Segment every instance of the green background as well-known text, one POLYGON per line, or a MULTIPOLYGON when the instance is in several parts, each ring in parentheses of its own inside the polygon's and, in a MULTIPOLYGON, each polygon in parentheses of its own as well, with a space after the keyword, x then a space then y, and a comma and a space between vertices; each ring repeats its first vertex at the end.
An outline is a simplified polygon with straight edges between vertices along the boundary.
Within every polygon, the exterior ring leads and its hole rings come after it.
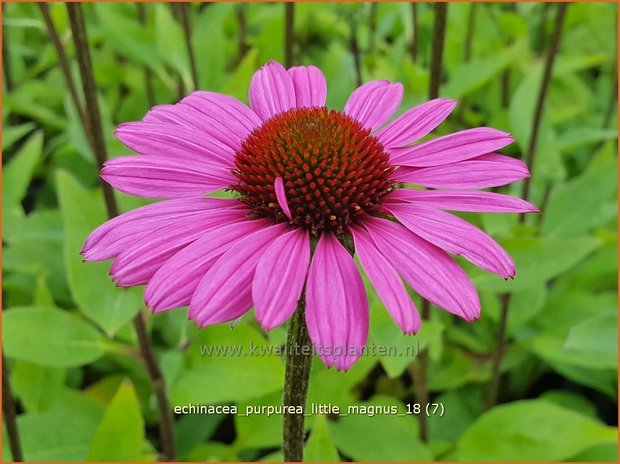
MULTIPOLYGON (((516 279, 508 282, 465 264, 484 302, 481 320, 469 325, 436 308, 416 338, 403 336, 370 288, 371 322, 369 342, 406 346, 416 342, 430 350, 429 384, 433 400, 444 404, 445 416, 430 418, 430 443, 420 442, 416 417, 380 416, 310 417, 306 458, 313 461, 526 460, 616 460, 617 382, 617 123, 615 106, 616 4, 571 4, 542 121, 532 185, 532 200, 545 211, 519 226, 516 215, 463 215, 496 237, 514 257, 518 271, 516 279), (496 345, 501 293, 512 293, 499 405, 484 413, 482 406, 496 345)), ((3 19, 6 56, 14 89, 3 88, 3 345, 18 406, 18 423, 26 460, 152 460, 158 457, 157 409, 130 320, 143 306, 141 288, 121 292, 108 278, 108 262, 83 264, 78 253, 87 234, 106 219, 95 161, 71 101, 38 8, 33 4, 8 4, 3 19)), ((470 61, 464 59, 470 4, 449 5, 441 96, 458 99, 459 107, 437 133, 484 125, 512 132, 517 141, 503 152, 521 158, 526 150, 556 7, 527 3, 477 5, 470 61), (501 98, 506 75, 510 91, 501 98)), ((328 80, 328 105, 340 109, 357 83, 351 44, 353 33, 359 48, 362 80, 389 79, 404 83, 405 97, 400 111, 427 100, 433 15, 432 4, 418 3, 418 53, 414 62, 410 50, 413 32, 410 3, 344 4, 296 4, 295 15, 295 62, 320 66, 328 80)), ((183 33, 168 4, 146 4, 147 25, 140 24, 135 3, 84 5, 108 151, 112 157, 130 153, 112 136, 115 124, 141 118, 149 107, 145 90, 145 69, 151 73, 157 104, 172 103, 193 88, 183 33)), ((181 309, 149 317, 149 328, 172 403, 279 405, 283 382, 283 363, 279 357, 200 357, 200 344, 282 344, 285 328, 263 333, 249 314, 232 330, 227 324, 199 331, 181 309)), ((192 38, 201 88, 226 93, 245 101, 252 72, 269 59, 283 60, 284 8, 283 4, 233 4, 191 5, 192 38), (240 47, 239 14, 247 19, 247 36, 240 47)), ((280 460, 281 417, 176 416, 178 460, 280 460)), ((347 374, 330 371, 315 359, 308 402, 401 406, 414 402, 408 368, 415 358, 363 357, 347 374)), ((53 4, 50 12, 72 59, 73 45, 64 4, 53 4)), ((143 205, 146 201, 118 194, 123 211, 143 205)), ((519 195, 520 184, 500 190, 519 195)), ((2 459, 11 460, 5 436, 2 459)))

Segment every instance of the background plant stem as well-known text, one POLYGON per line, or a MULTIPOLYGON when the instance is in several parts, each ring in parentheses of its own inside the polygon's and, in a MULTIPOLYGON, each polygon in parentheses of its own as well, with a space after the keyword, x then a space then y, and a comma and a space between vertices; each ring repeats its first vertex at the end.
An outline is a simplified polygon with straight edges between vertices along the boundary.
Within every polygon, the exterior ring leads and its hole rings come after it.
POLYGON ((294 62, 294 44, 295 40, 294 33, 294 12, 295 4, 292 2, 286 2, 285 5, 285 67, 291 67, 294 62))
MULTIPOLYGON (((557 12, 549 50, 546 58, 540 90, 536 104, 526 159, 529 170, 533 174, 534 163, 539 130, 542 119, 542 114, 546 97, 551 80, 555 57, 559 49, 562 28, 568 4, 562 3, 557 6, 557 12)), ((497 401, 501 372, 501 365, 506 349, 506 332, 509 314, 511 298, 510 294, 504 294, 500 297, 501 305, 496 351, 492 361, 491 376, 485 405, 488 409, 493 406, 497 401)), ((529 199, 531 177, 527 177, 524 182, 521 197, 525 200, 529 199)), ((521 214, 518 222, 523 223, 525 219, 525 214, 521 214)))
MULTIPOLYGON (((435 17, 433 35, 433 40, 431 58, 431 72, 429 90, 429 99, 433 99, 439 97, 439 92, 442 74, 442 67, 443 51, 445 39, 447 8, 447 3, 437 3, 434 5, 435 11, 435 17)), ((428 387, 428 370, 429 366, 428 347, 420 352, 417 364, 410 367, 410 373, 412 378, 414 395, 416 401, 424 409, 430 398, 428 387)), ((420 429, 420 437, 423 442, 427 442, 429 438, 426 414, 418 414, 419 425, 420 429)), ((430 302, 422 297, 421 310, 422 325, 430 318, 430 302)))
MULTIPOLYGON (((557 12, 554 24, 554 28, 551 39, 550 45, 545 62, 541 85, 538 97, 536 103, 526 158, 526 162, 530 171, 532 177, 534 173, 534 166, 536 150, 540 126, 542 121, 542 115, 548 90, 551 80, 554 62, 559 48, 564 19, 569 3, 561 3, 557 5, 557 12)), ((530 195, 531 177, 529 177, 524 180, 521 198, 528 200, 530 195)), ((519 218, 519 223, 524 223, 526 214, 522 213, 519 218)))
MULTIPOLYGON (((67 3, 67 8, 76 51, 76 56, 80 71, 85 102, 85 113, 87 117, 83 122, 90 132, 90 139, 93 145, 93 151, 100 169, 107 158, 106 148, 102 129, 101 120, 86 30, 81 3, 67 3)), ((142 314, 138 312, 133 321, 139 343, 143 361, 152 384, 157 401, 160 417, 160 436, 164 459, 168 461, 174 461, 176 456, 175 448, 172 412, 168 400, 164 380, 153 354, 151 342, 142 314)), ((118 209, 112 189, 110 185, 102 181, 102 187, 108 216, 112 218, 118 215, 118 209)))
POLYGON ((185 41, 190 67, 193 87, 196 91, 199 87, 199 83, 197 67, 191 38, 192 34, 191 32, 190 11, 190 3, 186 2, 178 3, 178 15, 183 30, 185 41))
POLYGON ((433 30, 432 49, 430 68, 431 77, 429 84, 429 99, 434 99, 438 97, 441 83, 442 73, 442 63, 445 38, 447 11, 448 6, 447 3, 434 3, 435 14, 433 30))
POLYGON ((6 425, 6 431, 13 461, 18 462, 24 461, 19 437, 19 433, 17 425, 15 402, 10 382, 8 370, 8 363, 3 353, 2 360, 2 406, 4 421, 6 425))
POLYGON ((412 32, 412 38, 410 46, 410 52, 412 61, 415 63, 417 56, 418 42, 419 38, 418 23, 418 14, 417 9, 418 5, 414 2, 412 2, 411 5, 412 32))
MULTIPOLYGON (((310 377, 312 358, 312 348, 305 321, 305 299, 302 295, 295 313, 289 323, 286 346, 286 357, 283 402, 284 406, 300 406, 305 409, 310 377)), ((304 436, 304 416, 296 414, 285 414, 283 418, 283 453, 285 462, 303 462, 304 436)))
MULTIPOLYGON (((153 86, 152 75, 152 71, 146 66, 144 66, 145 91, 148 103, 151 107, 155 106, 156 102, 153 86)), ((136 5, 139 20, 142 25, 146 27, 147 21, 147 11, 144 3, 137 2, 136 5)))

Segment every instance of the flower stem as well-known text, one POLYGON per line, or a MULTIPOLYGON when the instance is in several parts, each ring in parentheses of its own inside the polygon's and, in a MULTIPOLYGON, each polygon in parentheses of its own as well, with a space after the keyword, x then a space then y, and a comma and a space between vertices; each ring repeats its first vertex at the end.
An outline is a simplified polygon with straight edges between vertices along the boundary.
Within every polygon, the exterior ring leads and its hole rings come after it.
POLYGON ((353 56, 356 78, 356 83, 358 87, 362 85, 363 79, 362 80, 361 59, 361 54, 357 34, 357 22, 356 18, 351 18, 349 26, 350 28, 350 46, 351 52, 353 56))
POLYGON ((248 33, 247 10, 246 12, 247 6, 245 3, 238 3, 235 9, 238 26, 239 30, 238 37, 238 56, 236 60, 236 64, 240 63, 247 53, 250 48, 247 41, 248 33))
MULTIPOLYGON (((7 92, 12 92, 14 87, 12 77, 11 70, 10 49, 8 45, 7 37, 5 33, 6 27, 2 27, 2 61, 3 81, 7 92)), ((6 5, 3 1, 2 6, 2 18, 5 13, 5 7, 6 5)))
MULTIPOLYGON (((533 171, 538 135, 546 96, 551 79, 555 57, 559 49, 561 34, 568 3, 560 3, 558 7, 554 28, 549 49, 545 63, 541 85, 536 105, 528 148, 526 161, 531 174, 533 171)), ((497 339, 497 345, 492 365, 491 377, 488 388, 485 407, 489 408, 496 404, 501 374, 501 364, 506 350, 506 331, 509 314, 511 295, 507 293, 501 295, 501 309, 497 339)), ((521 197, 525 200, 529 199, 531 177, 527 177, 524 182, 521 197)), ((519 218, 519 223, 524 223, 526 214, 522 213, 519 218)))
POLYGON ((285 38, 284 36, 285 43, 285 65, 287 68, 292 66, 294 62, 294 44, 295 40, 294 33, 294 10, 295 6, 294 2, 285 2, 285 38))
MULTIPOLYGON (((85 113, 87 118, 82 121, 85 127, 88 127, 91 135, 90 139, 95 156, 100 169, 107 158, 106 148, 103 133, 94 77, 85 25, 81 3, 67 3, 70 24, 75 44, 76 54, 81 77, 85 101, 85 113)), ((134 317, 133 321, 143 360, 157 400, 160 417, 160 437, 165 461, 174 461, 176 456, 173 430, 173 419, 167 396, 164 380, 154 356, 150 339, 141 312, 134 317)), ((105 202, 108 215, 111 219, 119 214, 112 188, 109 184, 102 182, 105 202)))
MULTIPOLYGON (((144 70, 145 90, 148 104, 152 107, 155 106, 156 102, 152 78, 152 71, 145 65, 144 70)), ((147 21, 147 12, 144 3, 138 2, 137 1, 136 6, 139 20, 142 25, 146 25, 147 21)))
POLYGON ((17 424, 15 402, 9 378, 7 361, 3 353, 2 360, 2 408, 6 429, 8 439, 12 457, 14 462, 19 462, 23 461, 23 457, 17 424))
POLYGON ((467 25, 467 29, 464 48, 464 61, 469 62, 471 58, 472 54, 473 40, 475 28, 476 11, 477 7, 477 3, 471 3, 469 12, 468 17, 467 25))
MULTIPOLYGON (((54 24, 49 11, 49 5, 46 3, 37 3, 45 23, 49 37, 52 42, 58 58, 58 63, 65 80, 66 85, 77 113, 81 121, 85 121, 86 117, 84 109, 80 99, 76 85, 72 75, 67 55, 59 34, 54 24)), ((85 126, 85 135, 92 146, 90 131, 85 126)))
MULTIPOLYGON (((442 70, 442 61, 446 27, 447 3, 435 3, 435 15, 431 61, 431 72, 429 90, 429 99, 433 99, 438 97, 441 80, 442 70)), ((417 365, 412 364, 410 368, 410 373, 413 384, 414 395, 416 402, 424 409, 428 403, 430 397, 428 387, 428 371, 429 365, 428 348, 426 348, 420 353, 417 365)), ((423 442, 428 442, 429 437, 427 419, 425 414, 418 414, 420 433, 420 437, 423 442)), ((421 310, 422 324, 430 318, 430 302, 422 297, 421 310)))
MULTIPOLYGON (((312 348, 305 321, 305 300, 302 295, 295 313, 289 323, 286 346, 286 356, 284 387, 283 402, 284 406, 305 407, 310 377, 312 358, 312 348)), ((286 413, 283 418, 283 453, 285 462, 301 462, 303 458, 304 438, 304 414, 290 414, 286 413)))
POLYGON ((410 51, 412 62, 413 60, 414 64, 417 58, 419 35, 418 26, 418 14, 417 10, 418 4, 412 1, 411 6, 412 32, 412 38, 410 46, 410 51))
POLYGON ((178 4, 178 15, 183 30, 190 66, 193 87, 196 91, 199 87, 199 83, 197 67, 191 37, 190 7, 190 3, 182 2, 178 4))
POLYGON ((496 341, 497 346, 493 355, 491 373, 491 379, 488 386, 485 403, 485 408, 489 410, 497 401, 500 377, 501 375, 501 363, 505 354, 506 344, 506 333, 511 297, 511 293, 505 293, 500 296, 501 306, 500 318, 498 324, 498 329, 496 341))
POLYGON ((377 15, 378 2, 377 2, 370 3, 369 22, 368 31, 369 29, 369 43, 367 53, 371 53, 374 52, 376 43, 377 15))
MULTIPOLYGON (((410 375, 413 382, 413 386, 415 401, 424 409, 429 400, 428 381, 428 369, 429 365, 428 348, 426 348, 419 353, 418 365, 411 364, 410 369, 410 375)), ((429 440, 427 417, 423 413, 418 415, 420 438, 425 443, 429 440)), ((430 302, 422 298, 421 313, 421 317, 422 321, 428 321, 430 316, 430 302)))
POLYGON ((447 3, 434 3, 435 15, 433 32, 431 61, 429 89, 429 98, 434 99, 438 97, 441 82, 442 72, 442 61, 445 38, 447 11, 447 3))
MULTIPOLYGON (((526 158, 526 162, 529 168, 531 175, 533 175, 536 149, 542 116, 547 93, 550 85, 555 58, 559 49, 561 34, 568 3, 560 3, 557 8, 557 12, 549 49, 546 57, 541 85, 536 103, 526 158)), ((521 198, 528 201, 530 194, 531 176, 524 180, 521 198)), ((519 218, 519 223, 524 223, 525 219, 525 213, 522 213, 519 218)))

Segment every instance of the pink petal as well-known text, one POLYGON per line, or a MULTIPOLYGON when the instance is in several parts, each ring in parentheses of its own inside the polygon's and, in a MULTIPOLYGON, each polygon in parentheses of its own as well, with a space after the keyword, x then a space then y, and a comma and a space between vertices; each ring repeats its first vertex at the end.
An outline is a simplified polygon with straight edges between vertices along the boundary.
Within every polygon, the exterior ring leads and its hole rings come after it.
POLYGON ((252 304, 252 282, 257 264, 269 244, 285 232, 288 227, 284 224, 279 224, 256 231, 240 240, 217 260, 200 281, 197 288, 192 297, 190 304, 189 316, 201 327, 211 325, 236 319, 249 310, 252 304))
POLYGON ((366 231, 360 226, 351 227, 355 245, 355 252, 359 259, 361 264, 386 308, 403 331, 408 334, 417 332, 421 324, 421 320, 414 303, 410 297, 400 277, 394 268, 376 246, 366 231))
POLYGON ((215 139, 236 151, 240 149, 242 141, 246 139, 252 130, 260 125, 261 121, 255 113, 242 103, 234 98, 211 92, 197 91, 184 98, 180 103, 173 105, 160 105, 152 108, 142 122, 159 122, 179 125, 204 134, 209 137, 215 139))
POLYGON ((171 198, 197 196, 224 189, 237 182, 236 178, 229 169, 198 162, 190 159, 175 159, 171 157, 152 155, 154 156, 129 156, 117 158, 106 161, 100 175, 107 182, 119 191, 129 194, 149 198, 171 198))
POLYGON ((364 225, 369 234, 381 252, 392 264, 415 291, 434 304, 469 321, 479 317, 480 311, 480 302, 475 288, 465 273, 452 258, 440 249, 414 234, 401 225, 387 220, 376 218, 369 218, 364 225))
POLYGON ((256 231, 268 227, 270 221, 263 219, 237 222, 220 227, 208 229, 200 238, 180 251, 162 265, 149 281, 145 293, 145 300, 148 306, 157 312, 182 306, 189 305, 191 298, 201 279, 222 254, 246 236, 256 231))
POLYGON ((335 365, 338 370, 348 370, 360 356, 366 343, 368 332, 368 305, 363 282, 352 257, 332 233, 323 233, 320 238, 316 247, 308 275, 306 293, 306 310, 305 317, 309 334, 317 353, 328 367, 335 365))
POLYGON ((395 190, 385 197, 384 201, 391 203, 410 202, 420 206, 430 206, 442 209, 471 212, 512 213, 525 213, 540 212, 534 205, 521 199, 507 195, 490 192, 480 191, 446 190, 417 190, 404 188, 395 190))
POLYGON ((392 164, 417 167, 434 166, 452 163, 472 158, 495 151, 513 142, 513 138, 508 133, 491 128, 482 127, 478 128, 465 130, 440 137, 410 147, 398 148, 390 150, 392 164))
POLYGON ((191 221, 194 216, 209 216, 215 218, 235 210, 241 218, 247 210, 245 206, 237 200, 212 198, 192 198, 165 201, 144 206, 122 214, 106 222, 94 230, 87 239, 81 252, 87 261, 100 261, 114 257, 124 250, 163 225, 180 221, 191 221))
POLYGON ((393 179, 402 182, 406 182, 433 188, 474 189, 501 186, 529 177, 529 171, 525 163, 517 159, 497 154, 486 154, 472 159, 444 165, 421 168, 402 167, 394 172, 393 179))
POLYGON ((403 225, 420 237, 452 254, 463 256, 474 264, 488 271, 496 273, 506 279, 515 275, 515 266, 513 261, 506 251, 494 240, 484 232, 463 219, 435 208, 425 207, 402 203, 403 204, 390 204, 387 208, 403 225))
POLYGON ((286 193, 282 177, 276 177, 274 183, 274 187, 278 203, 281 208, 286 216, 290 219, 292 218, 291 212, 287 202, 286 193))
POLYGON ((236 209, 231 211, 221 211, 216 214, 211 213, 193 217, 189 220, 185 219, 161 225, 121 252, 117 257, 110 269, 110 273, 119 286, 134 286, 146 284, 163 264, 188 245, 200 238, 211 228, 219 228, 229 224, 246 221, 245 214, 236 209))
POLYGON ((288 320, 294 312, 303 289, 310 260, 310 240, 308 231, 294 229, 277 238, 267 249, 258 262, 252 286, 252 293, 256 311, 256 318, 264 329, 269 330, 282 324, 288 320))
POLYGON ((253 75, 250 85, 249 98, 252 109, 259 117, 263 122, 278 114, 286 111, 296 106, 296 94, 292 79, 283 66, 275 61, 269 61, 253 75))
POLYGON ((379 130, 375 135, 386 148, 395 148, 407 145, 427 135, 443 122, 453 110, 457 101, 439 98, 424 103, 407 111, 385 127, 379 130))
POLYGON ((234 164, 235 151, 228 146, 215 139, 203 135, 196 130, 172 124, 148 122, 134 122, 119 125, 114 133, 118 139, 129 148, 142 155, 155 156, 166 156, 176 159, 192 159, 202 163, 206 162, 226 168, 232 168, 234 164))
POLYGON ((403 92, 403 86, 399 83, 390 83, 384 80, 376 80, 362 85, 353 92, 345 105, 344 113, 356 120, 369 129, 374 130, 380 127, 391 118, 401 103, 403 92))
POLYGON ((296 105, 298 108, 309 107, 316 107, 325 106, 327 91, 327 84, 324 76, 320 69, 314 66, 296 66, 288 69, 288 73, 292 80, 295 91, 296 99, 296 105))

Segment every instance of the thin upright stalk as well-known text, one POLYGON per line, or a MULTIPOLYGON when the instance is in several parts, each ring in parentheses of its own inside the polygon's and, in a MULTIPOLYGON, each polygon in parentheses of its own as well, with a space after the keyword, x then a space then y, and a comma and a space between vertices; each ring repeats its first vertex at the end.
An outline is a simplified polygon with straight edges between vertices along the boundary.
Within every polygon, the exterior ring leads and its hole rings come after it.
MULTIPOLYGON (((86 117, 83 105, 80 98, 70 67, 66 52, 57 30, 54 24, 49 11, 49 5, 46 3, 37 3, 47 28, 48 35, 53 45, 57 55, 59 66, 64 77, 67 88, 77 113, 81 121, 85 121, 86 117)), ((85 129, 86 138, 90 140, 90 131, 85 129)))
MULTIPOLYGON (((144 75, 146 98, 147 96, 147 101, 150 107, 155 106, 156 102, 154 90, 153 85, 153 75, 151 70, 146 65, 143 71, 144 75)), ((147 25, 147 12, 144 3, 138 2, 137 1, 136 6, 139 20, 142 25, 147 25)))
POLYGON ((410 51, 411 57, 413 62, 415 62, 417 58, 419 38, 418 23, 418 14, 417 10, 418 6, 416 2, 412 2, 411 5, 412 34, 412 38, 410 46, 410 51))
POLYGON ((356 79, 356 83, 358 87, 362 85, 361 53, 358 40, 357 33, 357 23, 355 18, 350 18, 350 46, 351 52, 353 56, 356 79))
MULTIPOLYGON (((103 133, 94 77, 82 7, 80 3, 67 3, 67 8, 76 51, 76 56, 80 72, 85 100, 85 112, 88 118, 82 122, 89 127, 93 149, 97 162, 101 168, 107 157, 106 148, 103 133)), ((160 437, 165 461, 174 461, 176 457, 173 428, 173 420, 169 403, 166 392, 164 380, 153 354, 151 342, 141 312, 133 320, 140 347, 142 358, 151 381, 158 405, 160 416, 160 437)), ((118 209, 112 189, 110 185, 102 182, 106 209, 109 217, 112 218, 118 215, 118 209)))
POLYGON ((447 3, 434 3, 435 15, 433 32, 432 47, 430 70, 431 76, 429 84, 429 99, 438 98, 441 81, 442 73, 442 63, 445 38, 447 13, 447 3))
POLYGON ((469 62, 472 56, 473 40, 475 29, 476 11, 477 7, 477 3, 471 3, 471 4, 468 16, 467 27, 464 49, 464 61, 469 62))
POLYGON ((550 3, 543 3, 539 19, 539 25, 537 33, 536 42, 537 49, 541 52, 545 49, 546 41, 546 30, 547 18, 551 5, 550 3))
MULTIPOLYGON (((283 402, 284 406, 300 407, 305 408, 309 384, 312 360, 312 348, 305 321, 305 302, 303 296, 300 300, 296 311, 289 323, 286 346, 286 356, 283 402)), ((283 453, 285 462, 303 462, 304 437, 304 415, 285 413, 283 419, 283 453)))
POLYGON ((236 16, 238 24, 239 31, 238 36, 238 52, 237 63, 241 62, 241 61, 248 51, 249 50, 249 46, 247 42, 248 32, 248 25, 246 9, 247 5, 244 3, 239 3, 236 7, 236 16))
MULTIPOLYGON (((533 172, 538 135, 546 96, 551 79, 555 57, 559 49, 561 34, 568 3, 559 3, 550 45, 545 62, 542 80, 535 109, 526 160, 531 173, 533 172)), ((506 347, 506 332, 509 315, 511 294, 502 294, 500 318, 498 323, 497 346, 492 363, 491 376, 487 392, 485 407, 490 409, 497 401, 501 372, 501 367, 506 347)), ((524 181, 521 197, 525 200, 529 199, 530 185, 530 177, 524 181)), ((518 222, 523 223, 525 219, 525 214, 521 214, 518 222)))
MULTIPOLYGON (((526 158, 526 162, 529 168, 531 175, 533 175, 536 149, 541 121, 546 97, 551 80, 554 62, 559 48, 564 19, 568 5, 568 3, 560 3, 557 7, 557 12, 554 24, 554 28, 551 39, 550 45, 545 62, 541 85, 536 103, 526 158)), ((531 176, 524 180, 521 198, 525 200, 529 200, 531 181, 531 176)), ((519 223, 524 223, 526 214, 522 213, 519 218, 519 223)))
POLYGON ((17 424, 17 419, 14 396, 12 390, 9 377, 7 361, 3 353, 2 360, 2 407, 3 415, 6 426, 6 430, 13 461, 15 462, 19 462, 23 461, 23 457, 17 424))
POLYGON ((496 338, 496 348, 493 354, 491 372, 491 378, 488 385, 485 403, 485 409, 491 408, 497 401, 500 377, 501 375, 501 363, 505 354, 506 348, 506 333, 511 297, 511 293, 505 293, 500 296, 501 309, 498 330, 496 338))
MULTIPOLYGON (((442 61, 446 27, 447 3, 435 3, 435 15, 432 50, 431 57, 431 72, 429 90, 429 99, 433 99, 438 97, 442 73, 442 61)), ((428 387, 428 370, 429 366, 428 347, 420 352, 417 364, 410 367, 410 374, 412 379, 414 396, 417 403, 424 409, 428 403, 430 398, 428 387)), ((421 441, 427 442, 429 438, 427 419, 425 414, 418 414, 421 441)), ((430 316, 430 302, 422 298, 421 311, 421 318, 423 322, 428 320, 430 316)))
MULTIPOLYGON (((469 62, 472 56, 473 40, 474 35, 475 31, 475 24, 477 3, 472 3, 469 10, 465 40, 463 62, 469 62)), ((464 112, 467 105, 466 102, 466 97, 463 97, 460 102, 458 114, 458 119, 462 122, 464 118, 464 112)))
MULTIPOLYGON (((419 352, 418 364, 411 364, 409 370, 413 385, 412 386, 416 403, 420 404, 423 411, 430 398, 428 387, 428 370, 429 364, 428 347, 419 352)), ((421 413, 417 415, 419 424, 420 439, 424 442, 428 442, 429 436, 427 418, 426 414, 421 413)), ((421 319, 428 322, 430 315, 430 302, 422 298, 421 313, 421 319)))
MULTIPOLYGON (((13 88, 14 88, 11 71, 10 54, 7 38, 5 31, 6 27, 2 27, 2 61, 3 79, 7 92, 12 92, 13 88)), ((6 3, 2 2, 2 12, 4 17, 6 3)))
POLYGON ((192 83, 195 90, 199 88, 199 81, 196 61, 191 38, 192 34, 191 30, 190 11, 190 3, 183 2, 178 4, 178 15, 183 30, 187 52, 190 64, 192 83))
POLYGON ((378 4, 377 2, 370 3, 369 22, 369 38, 368 53, 372 53, 374 51, 376 43, 377 14, 378 4))
POLYGON ((294 46, 295 42, 294 29, 294 12, 295 6, 294 2, 285 2, 285 29, 284 34, 285 56, 285 66, 288 67, 292 66, 294 62, 294 46))

